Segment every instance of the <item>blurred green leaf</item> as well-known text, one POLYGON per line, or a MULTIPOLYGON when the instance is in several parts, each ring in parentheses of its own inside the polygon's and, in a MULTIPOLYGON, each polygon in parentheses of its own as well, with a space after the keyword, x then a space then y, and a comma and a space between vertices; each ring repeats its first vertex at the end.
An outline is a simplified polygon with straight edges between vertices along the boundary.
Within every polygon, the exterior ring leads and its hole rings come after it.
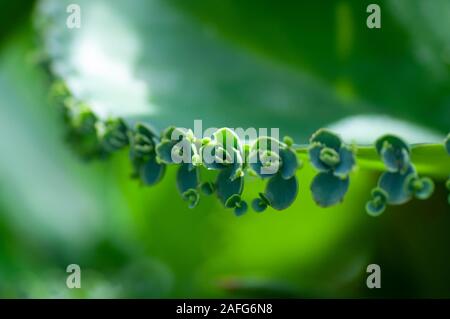
POLYGON ((299 140, 303 140, 316 129, 353 114, 388 114, 424 124, 441 131, 448 129, 450 117, 437 115, 446 113, 444 89, 450 87, 448 79, 435 79, 413 54, 404 36, 404 32, 386 5, 381 32, 364 28, 366 16, 365 2, 335 1, 326 4, 302 2, 291 2, 281 7, 275 2, 243 1, 159 1, 83 1, 79 3, 83 9, 83 28, 71 29, 63 27, 66 17, 63 13, 67 1, 44 0, 37 18, 45 22, 41 30, 55 73, 66 81, 77 97, 90 103, 99 116, 123 116, 130 122, 144 120, 161 129, 170 125, 192 127, 194 119, 202 119, 204 127, 280 127, 283 134, 288 134, 299 140), (315 15, 321 15, 321 19, 311 19, 315 15), (430 113, 429 103, 435 103, 430 113))
MULTIPOLYGON (((26 58, 32 47, 32 35, 18 34, 0 55, 0 131, 2 138, 0 210, 0 292, 2 296, 51 297, 148 297, 277 296, 372 296, 378 293, 366 290, 364 267, 374 260, 383 263, 384 295, 448 296, 448 213, 448 205, 438 184, 435 197, 426 203, 412 202, 394 214, 384 214, 375 220, 364 213, 364 205, 376 180, 364 167, 352 175, 347 196, 352 199, 327 210, 317 207, 311 194, 305 191, 284 214, 276 214, 269 206, 264 214, 248 213, 238 219, 212 197, 203 196, 195 212, 189 210, 185 202, 176 196, 176 169, 168 166, 165 180, 151 189, 129 179, 131 169, 127 153, 118 153, 105 162, 86 166, 74 159, 62 142, 63 131, 56 113, 47 103, 45 79, 40 71, 31 67, 26 58), (86 266, 86 290, 73 293, 66 290, 64 267, 75 260, 86 266), (224 285, 215 285, 224 278, 235 278, 224 285)), ((54 21, 46 34, 56 73, 63 76, 77 96, 90 103, 101 117, 124 115, 128 122, 144 119, 160 128, 172 124, 189 127, 196 115, 206 119, 205 126, 280 126, 282 131, 302 140, 318 127, 347 115, 378 109, 424 123, 441 131, 448 128, 445 107, 429 113, 428 102, 438 106, 445 95, 445 80, 428 79, 428 73, 415 60, 399 28, 386 40, 385 33, 373 34, 355 27, 359 20, 352 19, 360 5, 344 1, 326 5, 309 2, 310 11, 298 4, 286 7, 265 3, 213 1, 200 3, 200 10, 194 2, 140 1, 82 1, 83 27, 79 30, 65 29, 65 3, 46 1, 54 21), (336 21, 348 21, 335 32, 340 40, 335 43, 332 30, 336 21), (311 30, 317 30, 317 37, 306 36, 311 30), (378 51, 376 45, 391 43, 378 51), (225 25, 236 29, 227 32, 225 25)), ((443 144, 412 146, 412 159, 417 166, 440 174, 449 167, 443 144)), ((248 202, 257 197, 264 185, 259 179, 249 178, 241 197, 248 202)), ((375 167, 382 165, 374 147, 359 149, 358 160, 375 167)), ((315 176, 308 162, 296 176, 300 185, 309 185, 315 176)), ((394 18, 387 13, 387 26, 394 26, 394 18)))

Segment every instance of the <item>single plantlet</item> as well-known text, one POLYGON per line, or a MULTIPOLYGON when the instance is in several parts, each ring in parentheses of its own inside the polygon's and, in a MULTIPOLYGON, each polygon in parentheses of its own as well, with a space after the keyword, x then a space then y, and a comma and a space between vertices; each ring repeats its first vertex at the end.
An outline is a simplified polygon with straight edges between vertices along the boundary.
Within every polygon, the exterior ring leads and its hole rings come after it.
POLYGON ((259 198, 254 199, 252 202, 252 207, 255 211, 256 212, 260 213, 264 211, 269 206, 271 206, 269 200, 263 193, 259 193, 259 198))
MULTIPOLYGON (((270 148, 266 149, 261 148, 262 143, 259 143, 259 149, 255 150, 255 147, 250 154, 260 154, 256 159, 256 164, 252 164, 253 170, 262 178, 273 176, 277 174, 282 174, 283 178, 288 179, 295 175, 295 173, 299 165, 297 157, 294 151, 290 147, 285 144, 275 141, 276 145, 275 149, 270 148), (268 173, 264 173, 265 169, 268 173)), ((249 163, 252 163, 251 159, 249 163)))
POLYGON ((130 132, 130 146, 131 144, 130 150, 133 158, 147 158, 151 157, 156 156, 155 150, 156 144, 158 141, 157 136, 149 126, 139 123, 135 127, 134 131, 130 132))
POLYGON ((214 189, 210 187, 212 191, 215 189, 218 197, 225 207, 234 209, 236 215, 241 215, 247 211, 247 204, 243 201, 237 202, 235 206, 229 206, 236 200, 236 196, 241 196, 244 185, 244 170, 245 160, 244 149, 237 135, 231 129, 223 128, 215 132, 212 139, 202 139, 199 154, 201 154, 202 162, 203 166, 210 170, 221 170, 216 180, 214 189), (235 198, 230 202, 228 201, 232 198, 235 198))
POLYGON ((213 134, 213 139, 206 140, 202 140, 202 145, 199 151, 203 160, 203 164, 207 169, 216 170, 220 170, 231 167, 233 168, 230 174, 230 179, 233 180, 244 176, 243 170, 244 160, 243 148, 238 136, 230 129, 224 128, 217 131, 213 134))
POLYGON ((294 201, 298 193, 298 181, 295 175, 299 166, 299 162, 296 153, 292 148, 293 140, 287 137, 288 144, 282 143, 272 138, 266 137, 260 137, 254 143, 250 149, 248 160, 252 171, 260 177, 268 180, 264 194, 260 194, 260 198, 253 200, 252 205, 255 210, 260 212, 266 209, 268 205, 277 210, 283 210, 290 206, 294 201))
POLYGON ((141 123, 137 123, 134 130, 129 132, 130 146, 130 157, 134 170, 133 177, 138 178, 146 185, 150 186, 156 184, 163 178, 165 171, 165 165, 157 161, 155 147, 158 140, 157 136, 150 127, 141 123))
POLYGON ((241 216, 247 212, 248 208, 248 206, 246 202, 242 200, 240 195, 236 194, 232 196, 225 202, 225 207, 229 208, 233 208, 236 216, 241 216))
POLYGON ((331 148, 325 147, 320 150, 319 160, 329 167, 333 167, 336 165, 340 162, 340 157, 338 152, 331 148))
POLYGON ((388 204, 393 205, 399 205, 403 204, 407 202, 411 199, 411 194, 407 190, 406 184, 408 179, 409 175, 415 175, 416 173, 414 166, 409 166, 409 170, 404 173, 396 172, 384 172, 380 177, 378 181, 378 187, 382 188, 388 195, 388 204))
POLYGON ((222 202, 224 206, 229 198, 235 195, 241 195, 243 191, 244 185, 244 181, 243 177, 240 177, 233 179, 231 177, 234 171, 233 167, 223 168, 218 175, 215 183, 216 187, 216 193, 221 202, 222 202))
POLYGON ((382 189, 380 188, 374 188, 372 191, 371 196, 372 194, 372 199, 366 203, 366 209, 369 215, 372 216, 378 216, 383 213, 386 207, 388 194, 382 189))
POLYGON ((342 201, 349 187, 349 175, 356 165, 355 156, 351 147, 344 145, 340 137, 328 130, 321 129, 312 135, 310 141, 309 154, 309 158, 312 164, 319 172, 314 179, 311 185, 311 189, 314 199, 319 206, 326 207, 334 205, 342 201))
POLYGON ((192 131, 190 130, 183 130, 178 128, 170 127, 164 131, 162 135, 161 140, 156 147, 156 151, 157 157, 159 162, 167 164, 177 164, 184 163, 193 166, 193 162, 192 157, 197 154, 196 147, 192 131))
POLYGON ((279 169, 281 162, 280 155, 276 152, 269 150, 254 150, 250 152, 248 160, 251 168, 255 174, 262 178, 269 178, 276 174, 279 169))
POLYGON ((199 194, 197 190, 199 183, 198 169, 188 164, 182 164, 179 168, 177 174, 176 181, 177 179, 177 187, 183 199, 187 200, 189 203, 189 207, 191 208, 195 207, 198 203, 199 199, 199 194), (193 197, 193 191, 195 191, 195 197, 193 197), (184 194, 187 192, 188 196, 184 194))
MULTIPOLYGON (((387 194, 386 203, 392 205, 398 205, 406 203, 413 197, 420 199, 426 199, 430 197, 434 190, 434 183, 429 177, 419 177, 415 167, 410 160, 410 148, 408 144, 400 138, 393 135, 384 135, 375 142, 375 147, 383 162, 388 171, 383 173, 378 180, 378 188, 382 189, 387 194)), ((373 215, 370 205, 366 206, 367 213, 373 215)))
POLYGON ((432 194, 434 190, 434 183, 431 179, 427 177, 423 177, 421 178, 414 174, 412 174, 407 177, 407 179, 405 183, 407 188, 407 192, 408 192, 412 195, 418 199, 424 200, 429 198, 432 194))
POLYGON ((402 174, 406 173, 410 165, 410 148, 408 144, 401 139, 393 135, 384 135, 378 139, 375 143, 375 147, 377 151, 384 163, 389 172, 398 172, 402 174))
POLYGON ((182 198, 189 203, 189 208, 192 209, 196 207, 198 205, 200 196, 199 195, 198 191, 195 189, 188 189, 188 190, 182 193, 182 198))

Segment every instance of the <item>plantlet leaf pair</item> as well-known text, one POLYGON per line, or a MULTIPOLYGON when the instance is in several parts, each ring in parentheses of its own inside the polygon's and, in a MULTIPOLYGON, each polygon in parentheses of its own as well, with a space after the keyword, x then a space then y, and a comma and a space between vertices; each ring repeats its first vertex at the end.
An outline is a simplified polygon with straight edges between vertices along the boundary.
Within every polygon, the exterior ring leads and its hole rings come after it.
POLYGON ((288 137, 284 139, 288 143, 284 143, 269 137, 260 137, 254 143, 251 148, 248 160, 251 170, 258 176, 264 179, 268 179, 264 193, 260 193, 259 198, 253 200, 252 205, 255 211, 260 212, 264 211, 269 205, 277 210, 282 210, 292 205, 298 193, 298 181, 295 175, 300 165, 296 153, 292 147, 293 143, 292 139, 288 137))
POLYGON ((349 184, 349 175, 355 166, 356 162, 355 157, 351 148, 343 143, 339 136, 326 129, 320 129, 310 138, 309 157, 312 164, 319 172, 314 179, 311 185, 311 189, 315 202, 322 207, 328 207, 342 201, 348 190, 349 184))
POLYGON ((420 199, 426 199, 430 197, 434 190, 434 183, 429 177, 419 177, 414 165, 411 163, 410 156, 411 151, 409 145, 399 138, 393 135, 386 135, 379 138, 375 143, 376 150, 385 165, 387 171, 382 174, 379 179, 377 188, 372 191, 372 199, 367 203, 366 208, 369 215, 376 216, 383 212, 387 204, 394 205, 399 205, 407 202, 413 197, 420 199))
POLYGON ((156 133, 146 125, 142 124, 136 124, 134 131, 130 131, 130 157, 134 170, 133 177, 139 177, 145 185, 153 185, 159 182, 163 178, 165 171, 165 165, 157 161, 155 146, 158 140, 156 133))

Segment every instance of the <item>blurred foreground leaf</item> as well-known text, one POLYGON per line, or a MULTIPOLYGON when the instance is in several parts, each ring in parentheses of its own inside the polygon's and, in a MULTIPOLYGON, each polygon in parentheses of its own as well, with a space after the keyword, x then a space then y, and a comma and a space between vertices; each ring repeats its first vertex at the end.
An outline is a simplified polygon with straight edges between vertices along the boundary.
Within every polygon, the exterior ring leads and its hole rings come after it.
MULTIPOLYGON (((365 22, 365 7, 345 1, 316 4, 297 2, 279 6, 276 2, 240 1, 140 1, 83 1, 79 3, 83 10, 82 29, 69 29, 65 27, 65 7, 70 1, 43 0, 37 15, 38 28, 43 38, 43 47, 48 52, 53 71, 66 82, 77 98, 89 103, 97 114, 103 118, 121 116, 130 122, 145 121, 161 130, 170 125, 192 128, 194 119, 203 119, 203 127, 279 127, 282 133, 301 141, 317 129, 354 114, 389 114, 427 125, 440 131, 448 129, 448 118, 432 114, 424 118, 424 112, 429 112, 428 102, 446 99, 438 89, 450 84, 442 80, 430 85, 431 76, 411 54, 402 32, 388 14, 383 18, 389 28, 383 28, 383 36, 356 28, 353 24, 365 22), (366 38, 373 39, 377 45, 396 44, 390 53, 398 63, 392 64, 391 58, 374 49, 366 38), (413 86, 415 90, 414 102, 409 97, 413 86), (311 14, 329 18, 312 19, 311 14)), ((355 133, 352 138, 357 141, 365 137, 355 133)), ((446 110, 441 108, 436 113, 446 110)))

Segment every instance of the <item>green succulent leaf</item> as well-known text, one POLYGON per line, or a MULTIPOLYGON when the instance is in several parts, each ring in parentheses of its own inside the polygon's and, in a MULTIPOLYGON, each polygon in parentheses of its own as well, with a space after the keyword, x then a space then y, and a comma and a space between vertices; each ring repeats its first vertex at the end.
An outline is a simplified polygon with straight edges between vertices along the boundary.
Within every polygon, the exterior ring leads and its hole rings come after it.
POLYGON ((233 171, 233 167, 229 167, 220 171, 217 177, 216 184, 216 191, 217 195, 221 202, 225 205, 228 199, 234 195, 241 195, 243 190, 244 184, 243 178, 241 177, 232 180, 233 171))
POLYGON ((342 144, 342 142, 339 136, 329 130, 325 129, 320 129, 314 133, 310 139, 310 143, 313 144, 317 143, 321 144, 326 147, 334 149, 335 151, 339 151, 340 148, 342 144))
POLYGON ((153 140, 153 141, 157 139, 158 135, 154 130, 154 129, 149 126, 148 124, 140 123, 136 123, 135 128, 135 133, 138 134, 145 136, 149 139, 153 140))
POLYGON ((156 153, 158 154, 158 158, 162 163, 170 164, 174 163, 178 164, 182 163, 189 164, 190 169, 192 169, 192 158, 194 154, 192 146, 190 142, 185 139, 179 140, 181 141, 163 140, 156 148, 156 153))
POLYGON ((387 169, 391 172, 399 172, 404 173, 408 168, 410 164, 410 158, 408 150, 404 148, 396 148, 391 144, 386 141, 381 151, 381 155, 382 159, 385 164, 387 169))
POLYGON ((139 169, 140 174, 139 174, 141 179, 145 185, 153 185, 157 183, 163 178, 165 171, 165 165, 157 162, 155 157, 151 157, 148 161, 142 164, 141 163, 140 170, 139 169))
POLYGON ((312 165, 320 172, 328 172, 331 168, 325 164, 321 159, 320 156, 321 152, 324 147, 323 145, 318 143, 313 143, 315 144, 311 144, 310 148, 308 150, 309 155, 309 159, 312 165))
POLYGON ((322 129, 314 133, 310 140, 311 144, 308 150, 310 160, 313 166, 320 172, 331 172, 337 177, 344 179, 348 176, 355 166, 356 162, 354 152, 352 148, 342 143, 340 137, 328 130, 322 129))
POLYGON ((351 148, 347 146, 342 146, 339 152, 340 157, 340 161, 338 165, 334 168, 333 173, 337 176, 343 178, 347 177, 353 169, 355 167, 356 163, 355 157, 351 148))
POLYGON ((173 147, 178 143, 176 141, 168 140, 164 140, 156 146, 156 153, 159 161, 163 162, 161 163, 172 164, 173 162, 172 155, 172 151, 173 147))
POLYGON ((385 135, 376 140, 375 147, 378 153, 381 157, 385 165, 390 172, 398 172, 405 173, 408 169, 410 165, 410 148, 408 144, 400 138, 396 136, 392 135, 385 135))
POLYGON ((167 140, 174 141, 180 141, 184 138, 185 138, 187 130, 184 130, 182 129, 171 125, 163 130, 161 134, 161 140, 163 141, 167 140))
POLYGON ((289 148, 282 148, 279 150, 279 154, 281 161, 281 172, 280 170, 281 176, 285 179, 289 179, 294 176, 299 166, 299 165, 298 159, 296 153, 289 148))
POLYGON ((130 146, 131 159, 139 158, 143 158, 153 156, 155 151, 156 137, 152 131, 148 126, 144 124, 138 123, 136 126, 134 131, 130 132, 131 137, 130 140, 131 148, 130 146))
POLYGON ((267 202, 270 203, 270 206, 277 210, 282 210, 288 208, 295 200, 297 196, 299 187, 298 185, 298 181, 295 175, 288 179, 283 178, 281 174, 277 174, 268 180, 264 194, 264 197, 267 198, 267 202))
POLYGON ((131 135, 130 141, 132 148, 137 148, 143 151, 148 155, 150 153, 154 153, 155 145, 158 141, 158 137, 154 131, 146 124, 142 123, 136 123, 134 130, 130 131, 131 135))
POLYGON ((399 172, 386 172, 382 174, 378 182, 378 187, 384 190, 388 195, 388 203, 394 205, 399 205, 404 203, 410 200, 411 194, 407 190, 407 182, 409 174, 416 174, 414 169, 411 165, 407 171, 407 172, 403 174, 399 172))
POLYGON ((191 169, 191 166, 188 164, 181 164, 177 172, 177 186, 180 193, 182 194, 190 189, 196 189, 199 183, 198 170, 197 168, 191 169))
POLYGON ((402 139, 394 135, 390 134, 385 134, 377 139, 375 142, 375 147, 379 155, 381 155, 382 151, 382 150, 385 146, 387 144, 391 145, 394 149, 403 149, 407 150, 408 154, 410 151, 410 146, 402 139))
POLYGON ((329 172, 327 173, 323 172, 316 175, 311 185, 311 189, 315 202, 320 206, 324 207, 328 207, 336 204, 342 201, 344 197, 347 192, 349 185, 349 179, 348 177, 344 179, 335 176, 333 173, 329 172))

